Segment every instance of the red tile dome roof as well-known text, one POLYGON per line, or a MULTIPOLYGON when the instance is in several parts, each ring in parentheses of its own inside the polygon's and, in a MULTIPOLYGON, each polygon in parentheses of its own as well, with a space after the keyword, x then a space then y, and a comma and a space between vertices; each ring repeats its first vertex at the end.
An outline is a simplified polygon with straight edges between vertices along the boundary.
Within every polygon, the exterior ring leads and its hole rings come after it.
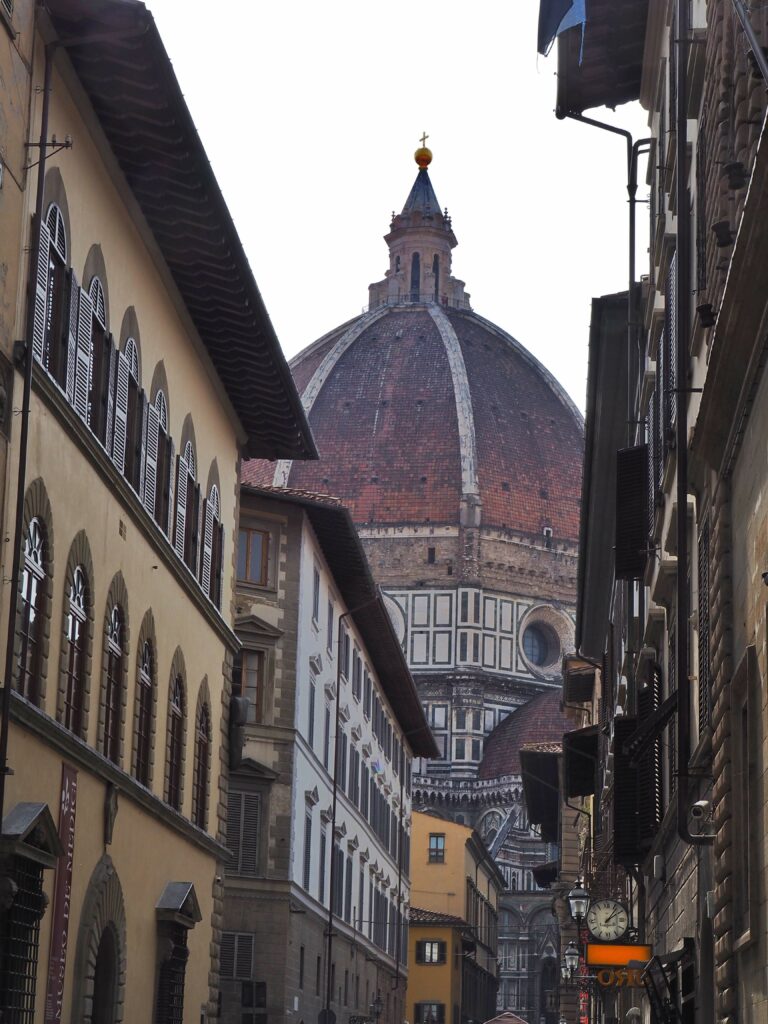
POLYGON ((483 755, 478 774, 479 779, 486 780, 521 774, 520 750, 525 744, 540 743, 561 743, 563 735, 572 727, 561 711, 560 702, 561 696, 559 690, 550 690, 534 697, 502 721, 486 739, 483 755))
POLYGON ((386 304, 332 331, 295 358, 290 364, 320 453, 319 462, 270 463, 253 461, 244 466, 243 481, 260 485, 280 484, 339 497, 348 505, 357 524, 458 524, 463 501, 480 502, 480 525, 539 535, 550 528, 555 539, 577 541, 584 425, 579 412, 552 375, 512 337, 472 311, 434 303, 386 304))

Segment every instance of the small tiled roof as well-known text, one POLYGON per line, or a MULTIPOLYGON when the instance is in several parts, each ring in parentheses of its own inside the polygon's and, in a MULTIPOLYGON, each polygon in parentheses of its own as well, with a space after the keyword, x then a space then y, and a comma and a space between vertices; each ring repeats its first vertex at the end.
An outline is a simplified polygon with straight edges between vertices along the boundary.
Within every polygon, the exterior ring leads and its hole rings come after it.
POLYGON ((506 1011, 501 1014, 496 1016, 485 1022, 485 1024, 528 1024, 525 1020, 514 1013, 510 1011, 506 1011))
POLYGON ((412 906, 410 910, 410 919, 409 923, 412 925, 440 925, 463 928, 469 927, 466 921, 459 917, 412 906))
POLYGON ((483 757, 479 771, 479 779, 487 780, 521 773, 520 754, 521 749, 537 749, 539 745, 556 747, 558 753, 561 748, 563 734, 571 727, 561 710, 559 692, 553 690, 538 695, 519 708, 500 723, 486 740, 483 757))

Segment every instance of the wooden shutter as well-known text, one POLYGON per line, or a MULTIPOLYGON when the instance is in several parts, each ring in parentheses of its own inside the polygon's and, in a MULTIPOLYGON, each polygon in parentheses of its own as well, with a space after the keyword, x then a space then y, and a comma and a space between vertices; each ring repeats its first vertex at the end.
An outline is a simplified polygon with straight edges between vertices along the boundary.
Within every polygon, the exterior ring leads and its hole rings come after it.
POLYGON ((698 684, 699 706, 699 732, 701 736, 711 724, 710 638, 709 577, 709 551, 710 547, 709 528, 709 519, 705 516, 701 523, 698 538, 698 684))
POLYGON ((167 472, 163 484, 166 491, 167 504, 164 506, 166 510, 166 521, 160 524, 166 533, 170 542, 173 534, 173 525, 175 521, 175 476, 176 472, 175 459, 175 446, 172 438, 168 436, 166 440, 167 448, 167 472))
POLYGON ((617 579, 638 579, 642 577, 647 560, 648 538, 648 453, 646 444, 617 452, 615 547, 615 575, 617 579))
POLYGON ((104 428, 105 448, 108 454, 112 454, 113 448, 114 411, 115 399, 115 379, 118 353, 111 335, 105 341, 105 365, 104 369, 105 379, 103 384, 105 391, 104 395, 105 405, 105 424, 104 428))
POLYGON ((242 829, 239 857, 240 867, 240 873, 244 875, 256 875, 258 867, 258 856, 260 821, 260 795, 252 793, 241 793, 243 802, 242 829))
POLYGON ((224 547, 224 526, 220 523, 215 523, 214 526, 212 560, 212 587, 211 598, 217 608, 221 609, 222 601, 223 553, 224 547))
MULTIPOLYGON (((638 832, 641 852, 648 852, 661 824, 663 813, 663 801, 662 752, 661 733, 660 731, 638 760, 638 832)), ((638 724, 642 725, 660 707, 662 699, 662 690, 661 671, 658 664, 653 664, 650 670, 648 684, 638 692, 638 724)))
POLYGON ((159 417, 154 405, 148 405, 147 410, 145 437, 145 450, 143 504, 154 519, 156 510, 156 496, 159 430, 159 417))
POLYGON ((93 315, 91 299, 87 291, 80 287, 79 293, 75 377, 74 402, 75 410, 84 422, 89 422, 89 397, 90 391, 92 319, 93 315))
POLYGON ((190 541, 189 556, 190 554, 189 567, 196 578, 199 578, 199 568, 202 527, 202 515, 201 488, 199 484, 194 485, 193 498, 191 509, 191 523, 192 531, 190 541))
POLYGON ((68 314, 66 380, 66 393, 69 403, 74 406, 75 396, 75 379, 77 355, 78 317, 79 286, 73 270, 68 273, 68 314))
POLYGON ((129 363, 123 352, 118 352, 117 357, 117 365, 115 382, 114 425, 112 453, 113 462, 121 474, 124 474, 126 449, 129 387, 129 363))
POLYGON ((137 408, 137 418, 135 440, 134 465, 136 469, 137 492, 139 499, 143 502, 144 493, 147 427, 148 419, 148 401, 145 393, 142 389, 138 397, 137 408))
POLYGON ((201 565, 201 585, 206 596, 211 596, 211 578, 214 528, 214 507, 208 500, 203 501, 203 519, 204 525, 202 558, 201 565))
POLYGON ((614 783, 613 806, 614 844, 613 853, 614 861, 625 866, 632 866, 640 861, 638 822, 638 773, 631 763, 631 759, 623 750, 624 744, 637 729, 637 720, 633 717, 622 717, 613 719, 614 738, 613 743, 613 765, 614 783))
POLYGON ((236 935, 235 950, 235 977, 239 980, 250 980, 252 976, 253 956, 254 938, 252 934, 245 934, 241 933, 236 935))
POLYGON ((239 874, 239 851, 242 828, 242 793, 230 791, 227 812, 225 844, 232 858, 227 865, 228 870, 239 874))
MULTIPOLYGON (((35 276, 35 282, 33 318, 33 357, 39 362, 43 364, 45 339, 47 323, 49 272, 51 238, 49 230, 46 224, 41 222, 39 226, 39 243, 37 266, 31 269, 35 276)), ((38 229, 36 222, 32 230, 38 229)))
POLYGON ((676 388, 677 330, 676 299, 677 275, 676 254, 673 254, 666 280, 665 321, 663 353, 664 419, 664 429, 666 449, 674 448, 674 430, 676 419, 676 388))
POLYGON ((176 465, 176 493, 175 497, 176 511, 176 516, 174 538, 174 544, 176 551, 180 558, 184 558, 186 518, 187 492, 189 477, 186 461, 183 456, 179 456, 176 465))

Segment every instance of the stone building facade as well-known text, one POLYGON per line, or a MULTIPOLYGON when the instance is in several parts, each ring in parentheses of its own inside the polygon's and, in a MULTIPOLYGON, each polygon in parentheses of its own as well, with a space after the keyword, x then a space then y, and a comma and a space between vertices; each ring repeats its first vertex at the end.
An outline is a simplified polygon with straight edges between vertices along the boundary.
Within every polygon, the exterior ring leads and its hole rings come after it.
POLYGON ((313 455, 312 439, 280 349, 151 15, 141 2, 19 1, 0 5, 1 154, 0 361, 7 373, 2 389, 2 532, 3 580, 0 601, 7 707, 0 739, 0 879, 0 1017, 28 1024, 41 1020, 178 1022, 217 1019, 227 781, 231 668, 238 643, 233 630, 233 550, 240 455, 313 455), (249 316, 232 315, 232 292, 252 299, 249 316), (246 388, 231 364, 235 351, 253 379, 246 388), (273 402, 274 420, 253 412, 263 398, 273 402))
MULTIPOLYGON (((624 888, 640 935, 654 946, 658 980, 686 1022, 758 1022, 766 1016, 764 878, 767 851, 761 824, 765 811, 766 544, 765 459, 765 219, 766 11, 734 0, 689 3, 629 2, 592 7, 593 33, 580 57, 577 32, 561 37, 558 107, 562 115, 638 97, 649 113, 651 241, 647 280, 630 321, 629 375, 633 430, 628 438, 622 399, 593 359, 592 404, 588 410, 581 578, 577 627, 578 650, 596 660, 602 678, 600 719, 610 739, 602 750, 594 800, 612 856, 631 876, 624 888), (622 34, 629 22, 645 28, 631 39, 622 34), (604 507, 617 508, 615 525, 605 521, 604 507), (605 535, 615 539, 615 555, 606 550, 605 535), (647 518, 631 513, 647 503, 647 518), (634 797, 632 772, 641 775, 634 797)), ((654 1022, 660 1018, 650 997, 643 1012, 654 1022)), ((627 337, 627 325, 616 322, 613 338, 627 337)), ((593 330, 600 313, 593 305, 593 330)))
POLYGON ((330 1009, 341 1024, 374 1017, 371 1007, 380 998, 382 1024, 399 1024, 404 1019, 411 822, 412 759, 436 753, 409 670, 349 515, 338 501, 301 492, 241 487, 235 627, 243 646, 235 667, 235 689, 242 703, 241 752, 231 777, 227 842, 232 858, 225 875, 224 934, 222 944, 222 1022, 233 1024, 316 1020, 322 1009, 330 1009))
MULTIPOLYGON (((389 265, 384 279, 370 286, 368 310, 324 336, 291 361, 292 371, 323 457, 312 471, 295 461, 247 464, 242 472, 245 482, 300 488, 339 496, 350 508, 416 682, 441 757, 415 764, 414 803, 477 829, 488 841, 503 833, 509 842, 497 856, 501 869, 536 888, 531 870, 547 853, 530 835, 521 803, 520 776, 500 762, 491 774, 484 753, 533 698, 558 692, 560 659, 573 643, 582 430, 581 415, 552 375, 511 336, 473 311, 463 283, 452 276, 452 251, 457 243, 450 216, 439 206, 429 175, 430 151, 416 152, 418 174, 401 212, 393 217, 388 235, 389 265)), ((554 739, 563 732, 556 700, 537 722, 534 739, 554 739)), ((517 1010, 536 1024, 535 1007, 521 1004, 517 1010)), ((531 897, 548 907, 546 893, 531 897)))

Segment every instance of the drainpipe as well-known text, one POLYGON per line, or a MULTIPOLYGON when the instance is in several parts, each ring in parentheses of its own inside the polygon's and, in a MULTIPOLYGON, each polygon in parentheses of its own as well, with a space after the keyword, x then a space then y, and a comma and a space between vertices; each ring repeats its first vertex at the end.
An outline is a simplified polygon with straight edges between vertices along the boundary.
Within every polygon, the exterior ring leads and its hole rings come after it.
POLYGON ((689 366, 688 359, 691 284, 690 279, 690 215, 687 179, 687 66, 689 46, 689 0, 677 0, 677 47, 676 175, 677 235, 676 332, 677 340, 676 391, 677 521, 677 576, 676 669, 678 701, 677 720, 677 740, 679 772, 677 790, 677 832, 682 841, 692 845, 710 845, 714 836, 691 835, 688 823, 689 801, 689 764, 691 753, 690 723, 691 703, 689 669, 688 525, 687 518, 688 474, 688 438, 687 407, 689 366))
POLYGON ((53 55, 56 44, 47 44, 45 48, 44 82, 42 103, 34 229, 31 250, 31 271, 29 275, 27 291, 27 312, 24 342, 14 348, 23 348, 23 389, 14 533, 12 535, 13 550, 9 600, 5 664, 2 691, 2 720, 0 724, 0 824, 4 817, 6 779, 10 772, 8 765, 8 743, 17 613, 22 541, 24 524, 24 510, 31 388, 33 365, 33 332, 36 278, 39 259, 48 141, 48 127, 53 55))
POLYGON ((768 86, 768 60, 752 25, 747 8, 742 0, 732 0, 733 6, 745 34, 757 67, 764 81, 768 86))

